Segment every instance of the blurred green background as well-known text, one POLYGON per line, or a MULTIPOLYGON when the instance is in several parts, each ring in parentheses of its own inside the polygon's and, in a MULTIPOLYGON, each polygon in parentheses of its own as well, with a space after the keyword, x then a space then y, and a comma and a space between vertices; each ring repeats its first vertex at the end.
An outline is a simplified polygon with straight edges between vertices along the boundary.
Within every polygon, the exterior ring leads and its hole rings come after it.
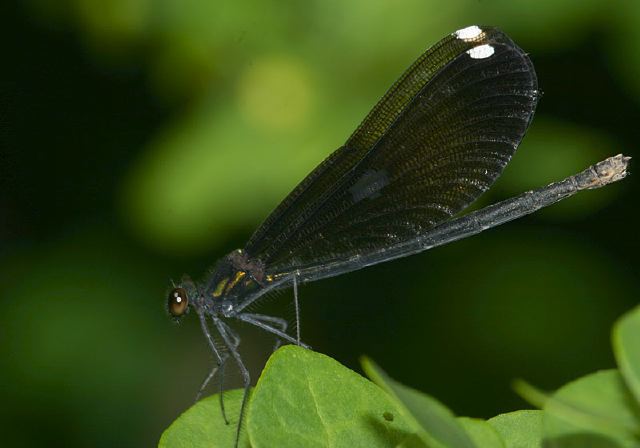
MULTIPOLYGON (((2 68, 0 72, 0 396, 0 425, 4 446, 154 446, 162 430, 191 404, 212 360, 193 315, 176 326, 163 309, 169 280, 186 272, 198 278, 219 257, 243 244, 263 218, 304 175, 345 140, 385 90, 421 52, 446 34, 473 23, 498 25, 532 56, 544 94, 530 132, 500 181, 480 202, 490 203, 574 173, 607 156, 622 152, 635 157, 640 134, 640 2, 621 0, 389 0, 223 1, 191 0, 34 0, 2 3, 2 68)), ((465 241, 302 288, 302 335, 307 344, 358 370, 357 356, 368 353, 396 379, 437 396, 459 414, 484 417, 527 406, 510 390, 510 381, 519 376, 547 389, 596 369, 614 366, 608 339, 613 320, 636 303, 639 289, 637 183, 634 175, 620 184, 583 194, 539 213, 465 241)), ((273 340, 246 327, 241 348, 256 379, 273 340)), ((290 293, 282 296, 283 314, 291 319, 290 293)), ((239 375, 229 367, 229 386, 239 385, 239 375)))

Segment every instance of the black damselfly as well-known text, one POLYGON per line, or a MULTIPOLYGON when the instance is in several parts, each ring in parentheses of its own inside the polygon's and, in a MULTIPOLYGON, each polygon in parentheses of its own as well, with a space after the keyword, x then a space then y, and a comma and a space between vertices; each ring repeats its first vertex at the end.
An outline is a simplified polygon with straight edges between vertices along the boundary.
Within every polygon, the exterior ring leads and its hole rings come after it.
MULTIPOLYGON (((297 285, 337 275, 413 254, 466 237, 533 212, 585 189, 597 188, 625 177, 629 158, 619 155, 605 160, 561 181, 453 219, 493 184, 510 160, 530 124, 540 95, 535 70, 529 58, 511 39, 494 27, 471 26, 452 33, 429 49, 397 80, 346 142, 315 169, 294 189, 255 232, 245 247, 225 256, 202 282, 194 282, 187 276, 169 292, 168 310, 175 317, 183 316, 191 306, 197 314, 216 364, 202 385, 199 395, 217 371, 221 375, 228 356, 233 357, 241 372, 245 388, 236 435, 237 444, 251 379, 238 351, 240 338, 227 322, 234 319, 260 327, 283 341, 301 345, 297 285), (287 334, 287 322, 281 318, 248 312, 247 308, 271 291, 293 287, 296 316, 296 335, 287 334), (209 328, 209 320, 222 341, 223 351, 216 344, 209 328)), ((222 414, 226 417, 221 397, 222 414)))

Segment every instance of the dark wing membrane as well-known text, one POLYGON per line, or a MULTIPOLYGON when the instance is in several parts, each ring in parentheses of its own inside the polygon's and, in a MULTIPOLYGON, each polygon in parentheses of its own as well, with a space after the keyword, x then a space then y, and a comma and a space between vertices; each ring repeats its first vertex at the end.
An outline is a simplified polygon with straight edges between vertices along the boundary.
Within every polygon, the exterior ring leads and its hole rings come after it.
POLYGON ((423 54, 389 90, 345 144, 330 156, 299 184, 254 234, 244 250, 264 262, 269 272, 276 273, 306 268, 359 254, 364 257, 371 252, 415 238, 464 209, 493 183, 508 162, 522 139, 533 116, 538 96, 536 75, 530 59, 509 38, 497 29, 488 27, 473 27, 446 37, 423 54))
POLYGON ((337 181, 350 171, 375 144, 407 105, 438 71, 442 69, 452 58, 478 44, 458 39, 450 35, 427 50, 393 85, 376 105, 345 144, 333 153, 307 176, 282 202, 256 231, 244 249, 253 256, 261 255, 267 257, 271 251, 288 238, 289 234, 294 232, 317 207, 323 198, 329 196, 337 181))

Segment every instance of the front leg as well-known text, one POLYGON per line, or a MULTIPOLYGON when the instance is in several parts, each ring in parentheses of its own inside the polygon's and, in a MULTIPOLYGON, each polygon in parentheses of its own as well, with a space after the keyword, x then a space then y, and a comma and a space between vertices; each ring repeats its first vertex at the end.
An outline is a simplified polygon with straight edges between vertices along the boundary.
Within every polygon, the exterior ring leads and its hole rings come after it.
POLYGON ((250 375, 248 370, 244 364, 240 355, 236 348, 239 342, 239 338, 233 332, 228 325, 227 325, 218 318, 212 315, 212 319, 216 327, 226 346, 229 350, 231 355, 234 359, 242 375, 244 391, 236 430, 236 434, 234 448, 238 448, 239 444, 240 434, 244 419, 245 408, 246 408, 250 387, 250 375))
MULTIPOLYGON (((195 400, 197 402, 201 397, 208 384, 218 371, 220 372, 220 387, 219 400, 221 411, 221 413, 226 424, 229 424, 226 414, 224 403, 223 389, 224 383, 224 368, 228 355, 220 352, 216 346, 215 342, 209 331, 206 321, 206 317, 203 313, 199 313, 199 319, 208 344, 216 359, 216 364, 209 373, 201 385, 195 400)), ((239 340, 234 341, 235 347, 239 344, 239 340)))

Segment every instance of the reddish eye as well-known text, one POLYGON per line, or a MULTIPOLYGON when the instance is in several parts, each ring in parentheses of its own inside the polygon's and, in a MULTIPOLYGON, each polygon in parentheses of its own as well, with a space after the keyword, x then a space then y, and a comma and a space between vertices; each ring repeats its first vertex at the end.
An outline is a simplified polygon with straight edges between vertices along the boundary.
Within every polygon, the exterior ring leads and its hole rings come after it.
POLYGON ((188 297, 186 291, 182 288, 175 288, 169 293, 168 302, 168 309, 171 315, 175 317, 182 316, 186 312, 188 305, 188 297))

